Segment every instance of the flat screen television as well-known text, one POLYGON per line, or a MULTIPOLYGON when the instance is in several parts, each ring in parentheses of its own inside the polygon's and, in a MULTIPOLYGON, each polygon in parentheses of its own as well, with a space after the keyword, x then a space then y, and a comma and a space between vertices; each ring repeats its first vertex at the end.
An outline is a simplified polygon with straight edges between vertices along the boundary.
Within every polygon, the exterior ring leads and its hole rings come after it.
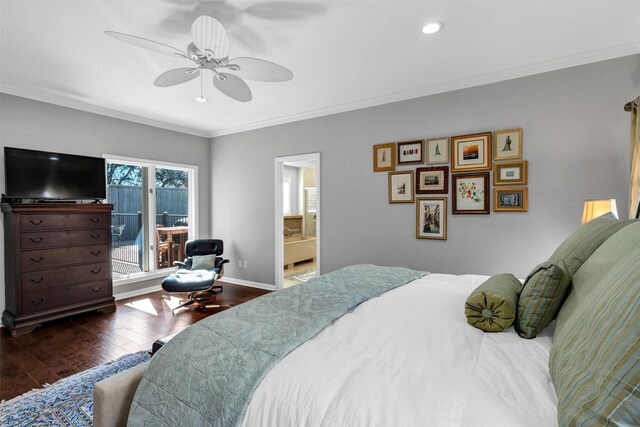
POLYGON ((6 199, 65 200, 106 199, 106 191, 105 159, 101 158, 5 147, 5 169, 6 199))

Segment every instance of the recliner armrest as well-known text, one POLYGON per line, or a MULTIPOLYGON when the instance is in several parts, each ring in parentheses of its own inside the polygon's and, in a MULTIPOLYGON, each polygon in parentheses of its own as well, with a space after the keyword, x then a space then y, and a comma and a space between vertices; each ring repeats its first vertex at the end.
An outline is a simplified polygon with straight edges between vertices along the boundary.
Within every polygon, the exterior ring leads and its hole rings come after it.
POLYGON ((223 259, 220 257, 216 257, 215 262, 215 268, 218 269, 222 267, 225 263, 229 263, 229 260, 227 259, 223 259))
POLYGON ((173 264, 174 266, 178 266, 179 269, 187 269, 187 267, 185 263, 181 261, 174 261, 173 264))

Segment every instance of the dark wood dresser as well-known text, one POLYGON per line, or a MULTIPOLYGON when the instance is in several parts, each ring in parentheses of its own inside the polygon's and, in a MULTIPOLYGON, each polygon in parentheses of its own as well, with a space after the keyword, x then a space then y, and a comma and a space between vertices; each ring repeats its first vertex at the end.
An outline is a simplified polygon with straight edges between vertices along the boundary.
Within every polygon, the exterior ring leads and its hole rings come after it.
POLYGON ((15 336, 30 332, 44 322, 84 312, 96 310, 104 312, 116 310, 112 289, 111 256, 111 214, 113 204, 26 203, 22 204, 1 204, 4 216, 5 260, 5 292, 6 308, 2 315, 2 324, 15 336))

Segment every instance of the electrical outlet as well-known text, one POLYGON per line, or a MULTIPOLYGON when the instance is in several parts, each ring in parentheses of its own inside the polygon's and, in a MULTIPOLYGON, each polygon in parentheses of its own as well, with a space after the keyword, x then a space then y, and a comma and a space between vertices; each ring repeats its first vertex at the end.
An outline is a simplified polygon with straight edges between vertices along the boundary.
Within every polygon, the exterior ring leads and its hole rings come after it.
POLYGON ((238 262, 238 267, 241 268, 242 268, 243 264, 242 265, 242 260, 239 259, 238 262))
POLYGON ((248 262, 249 261, 245 260, 243 262, 244 265, 243 266, 244 268, 248 268, 248 262))

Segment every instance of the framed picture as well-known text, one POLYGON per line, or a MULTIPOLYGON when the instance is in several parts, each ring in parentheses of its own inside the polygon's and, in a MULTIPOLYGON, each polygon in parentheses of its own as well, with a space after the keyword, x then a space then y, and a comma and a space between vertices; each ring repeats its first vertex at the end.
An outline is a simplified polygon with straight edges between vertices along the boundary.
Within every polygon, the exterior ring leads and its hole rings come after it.
POLYGON ((427 139, 425 144, 426 158, 426 164, 440 164, 449 163, 449 137, 442 137, 440 138, 435 138, 427 139))
POLYGON ((425 167, 416 169, 416 183, 415 190, 416 194, 448 194, 448 182, 449 168, 445 166, 441 167, 425 167))
POLYGON ((514 129, 510 129, 494 131, 493 136, 493 146, 494 160, 521 159, 522 157, 522 128, 516 128, 514 129))
POLYGON ((476 173, 452 175, 452 203, 453 207, 452 214, 489 214, 490 210, 489 197, 490 199, 489 176, 488 172, 476 173))
POLYGON ((421 239, 427 239, 446 240, 447 228, 447 197, 439 198, 418 198, 416 206, 416 238, 421 239))
POLYGON ((473 134, 451 137, 452 168, 452 172, 460 172, 482 170, 491 170, 491 132, 486 132, 482 133, 473 134))
POLYGON ((525 185, 527 184, 527 161, 518 161, 514 162, 494 163, 493 182, 495 186, 510 185, 514 185, 518 184, 525 185))
POLYGON ((389 143, 385 144, 378 144, 373 146, 373 171, 376 172, 391 171, 395 171, 396 165, 396 158, 395 143, 389 143))
POLYGON ((414 177, 414 171, 408 171, 388 172, 388 191, 389 203, 414 203, 414 191, 413 187, 414 177))
POLYGON ((528 190, 525 186, 521 188, 499 188, 494 189, 494 212, 528 212, 528 190))
POLYGON ((397 142, 397 165, 423 164, 425 162, 424 157, 424 140, 415 140, 411 141, 397 142))

